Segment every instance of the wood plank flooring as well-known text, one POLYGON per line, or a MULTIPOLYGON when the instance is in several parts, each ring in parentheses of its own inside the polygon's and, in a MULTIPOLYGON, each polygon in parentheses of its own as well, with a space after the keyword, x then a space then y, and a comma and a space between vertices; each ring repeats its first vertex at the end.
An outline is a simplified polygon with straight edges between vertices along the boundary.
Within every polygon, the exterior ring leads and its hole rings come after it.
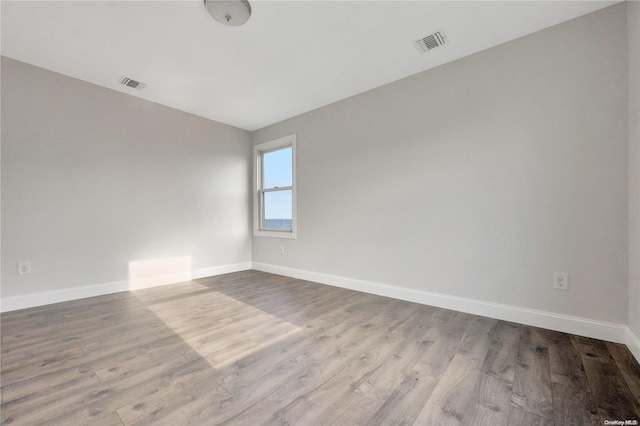
POLYGON ((150 289, 116 294, 7 313, 1 315, 1 423, 17 425, 141 425, 146 424, 249 425, 603 425, 605 420, 640 420, 640 367, 625 346, 312 283, 255 271, 248 271, 150 289))

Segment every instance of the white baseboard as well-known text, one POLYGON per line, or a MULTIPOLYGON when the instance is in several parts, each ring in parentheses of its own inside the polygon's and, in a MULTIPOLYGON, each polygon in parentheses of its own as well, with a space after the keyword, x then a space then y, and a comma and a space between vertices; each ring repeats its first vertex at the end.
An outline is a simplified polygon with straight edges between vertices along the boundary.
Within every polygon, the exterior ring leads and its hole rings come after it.
POLYGON ((0 312, 6 312, 34 307, 97 296, 125 291, 129 289, 129 281, 118 281, 87 286, 68 288, 59 290, 43 292, 11 297, 3 297, 0 301, 0 312))
POLYGON ((633 331, 630 327, 626 327, 626 344, 630 351, 634 356, 640 364, 640 337, 636 334, 633 331))
MULTIPOLYGON (((0 312, 6 312, 74 300, 98 296, 132 290, 130 282, 125 280, 86 286, 69 288, 58 290, 4 298, 0 299, 0 312)), ((251 269, 251 263, 248 262, 197 269, 191 272, 192 279, 196 279, 251 269)), ((153 286, 159 286, 174 283, 180 281, 172 281, 169 276, 150 278, 148 282, 136 283, 135 289, 147 288, 153 286), (151 282, 158 282, 163 284, 152 285, 151 282)))
POLYGON ((268 264, 253 262, 252 267, 257 270, 349 289, 412 302, 513 322, 598 339, 619 343, 628 343, 630 331, 626 325, 599 321, 590 319, 507 305, 476 300, 396 286, 297 269, 268 264))
POLYGON ((192 279, 196 279, 208 277, 230 273, 249 270, 252 269, 252 262, 244 262, 242 263, 232 264, 212 267, 199 269, 192 272, 192 279))

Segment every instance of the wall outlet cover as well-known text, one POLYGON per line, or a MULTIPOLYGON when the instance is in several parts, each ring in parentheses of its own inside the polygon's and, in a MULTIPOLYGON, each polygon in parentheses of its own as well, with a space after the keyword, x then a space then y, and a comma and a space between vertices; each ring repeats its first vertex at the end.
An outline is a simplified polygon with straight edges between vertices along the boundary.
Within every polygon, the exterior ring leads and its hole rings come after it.
POLYGON ((553 286, 555 289, 564 290, 568 290, 568 274, 560 273, 554 273, 554 282, 553 286))
POLYGON ((31 265, 30 261, 22 261, 18 262, 18 274, 20 275, 24 275, 31 274, 31 265))

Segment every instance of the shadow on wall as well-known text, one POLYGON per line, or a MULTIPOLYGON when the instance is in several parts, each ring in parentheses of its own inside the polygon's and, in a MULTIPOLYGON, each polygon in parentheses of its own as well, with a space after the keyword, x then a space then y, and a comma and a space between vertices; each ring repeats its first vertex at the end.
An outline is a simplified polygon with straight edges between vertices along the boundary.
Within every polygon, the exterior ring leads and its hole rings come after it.
POLYGON ((133 290, 146 288, 168 284, 190 281, 192 279, 191 256, 177 257, 160 259, 142 260, 129 262, 129 290, 133 290))

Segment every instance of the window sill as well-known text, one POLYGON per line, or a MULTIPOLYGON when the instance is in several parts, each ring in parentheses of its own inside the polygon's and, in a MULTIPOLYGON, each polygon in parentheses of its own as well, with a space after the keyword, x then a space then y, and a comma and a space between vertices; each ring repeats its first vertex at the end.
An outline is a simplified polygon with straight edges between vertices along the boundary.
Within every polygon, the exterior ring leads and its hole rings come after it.
POLYGON ((254 230, 253 235, 259 237, 281 238, 284 239, 296 239, 297 237, 295 231, 278 231, 258 230, 254 230))

